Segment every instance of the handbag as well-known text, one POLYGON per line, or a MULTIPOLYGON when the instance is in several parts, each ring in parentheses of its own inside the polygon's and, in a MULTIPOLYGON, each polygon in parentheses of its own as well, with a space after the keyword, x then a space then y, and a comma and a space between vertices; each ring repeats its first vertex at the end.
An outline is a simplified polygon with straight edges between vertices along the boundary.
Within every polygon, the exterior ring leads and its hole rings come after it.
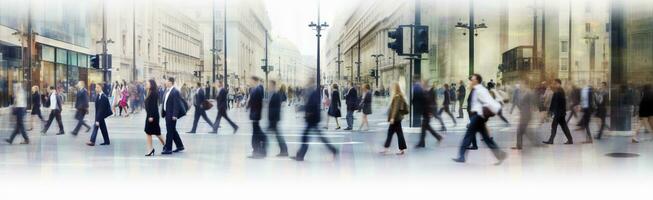
POLYGON ((212 108, 213 106, 213 104, 207 100, 204 100, 201 104, 201 108, 205 110, 208 110, 212 108))

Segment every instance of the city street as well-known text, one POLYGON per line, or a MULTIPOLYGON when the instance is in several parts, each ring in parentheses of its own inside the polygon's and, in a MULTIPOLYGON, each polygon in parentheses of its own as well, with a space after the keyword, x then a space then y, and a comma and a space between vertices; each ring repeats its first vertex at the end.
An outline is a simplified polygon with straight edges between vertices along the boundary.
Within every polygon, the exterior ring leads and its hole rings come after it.
MULTIPOLYGON (((40 136, 39 132, 30 131, 31 145, 18 145, 22 140, 19 136, 13 144, 0 143, 0 177, 15 177, 49 180, 61 180, 71 178, 106 178, 110 180, 164 178, 202 180, 300 180, 312 179, 341 180, 363 180, 390 177, 405 179, 425 180, 437 177, 469 176, 477 174, 487 177, 536 177, 545 178, 549 175, 571 177, 582 177, 612 171, 619 171, 620 178, 651 173, 653 145, 648 134, 642 134, 643 142, 631 145, 629 137, 608 137, 593 144, 580 144, 585 138, 581 132, 572 133, 577 144, 563 146, 564 138, 560 132, 553 146, 533 148, 527 143, 524 151, 517 151, 509 148, 515 144, 515 125, 507 127, 499 120, 493 117, 488 124, 491 133, 501 148, 509 153, 508 159, 499 166, 493 165, 496 161, 483 143, 479 141, 479 150, 469 152, 467 164, 453 163, 450 158, 455 157, 465 129, 463 121, 454 127, 449 118, 443 116, 448 128, 443 142, 438 144, 432 136, 427 136, 427 148, 421 149, 412 148, 419 138, 419 128, 404 128, 409 148, 406 155, 400 156, 392 154, 384 155, 379 154, 386 136, 385 101, 375 101, 375 109, 370 119, 371 130, 366 132, 334 131, 335 123, 331 120, 330 129, 323 132, 340 151, 338 158, 334 160, 323 145, 314 139, 304 162, 298 162, 285 158, 274 157, 279 151, 274 136, 268 135, 268 158, 258 160, 246 158, 250 153, 251 126, 246 113, 242 108, 231 109, 229 113, 241 128, 235 135, 224 120, 218 135, 206 133, 211 129, 201 120, 197 134, 187 134, 192 125, 192 111, 177 124, 186 148, 184 152, 171 155, 160 155, 161 145, 155 141, 156 157, 146 157, 145 136, 143 132, 144 112, 126 117, 112 117, 107 120, 112 145, 90 147, 83 144, 88 140, 90 133, 81 133, 77 138, 68 134, 73 127, 73 112, 67 104, 63 116, 66 135, 56 136, 57 128, 53 124, 47 136, 40 136), (639 157, 623 158, 608 157, 607 153, 637 153, 639 157)), ((287 107, 283 113, 284 117, 280 127, 288 143, 291 155, 297 152, 304 124, 301 113, 294 111, 294 107, 287 107)), ((534 122, 532 126, 540 138, 548 137, 550 124, 539 127, 534 122)), ((3 114, 1 138, 6 138, 10 132, 8 115, 3 114)), ((390 149, 396 152, 396 135, 390 149)), ((215 108, 209 112, 210 119, 215 117, 215 108)), ((518 116, 510 116, 510 121, 516 123, 518 116)), ((436 131, 440 128, 438 123, 432 123, 436 131)), ((264 119, 261 126, 266 127, 267 123, 264 119)), ((341 119, 341 127, 345 122, 341 119)))

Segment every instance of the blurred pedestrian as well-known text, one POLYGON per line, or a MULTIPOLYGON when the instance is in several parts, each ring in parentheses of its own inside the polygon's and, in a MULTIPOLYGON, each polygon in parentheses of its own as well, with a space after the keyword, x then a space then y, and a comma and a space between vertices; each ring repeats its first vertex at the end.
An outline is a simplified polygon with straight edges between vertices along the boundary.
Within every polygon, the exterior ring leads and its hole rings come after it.
POLYGON ((570 99, 571 105, 569 109, 570 110, 570 114, 566 121, 568 124, 572 117, 577 118, 578 113, 580 104, 580 87, 579 89, 576 85, 572 85, 572 87, 570 93, 570 99))
POLYGON ((100 129, 103 138, 103 142, 99 145, 110 145, 110 141, 106 124, 105 119, 110 116, 113 115, 108 97, 104 94, 101 85, 96 85, 95 92, 99 94, 95 102, 95 121, 92 134, 89 142, 85 143, 89 146, 94 146, 96 140, 98 129, 100 129))
MULTIPOLYGON (((435 99, 435 95, 437 95, 433 89, 428 91, 424 91, 420 93, 416 92, 416 94, 421 94, 424 96, 420 97, 415 96, 414 98, 423 98, 419 102, 424 103, 421 106, 422 110, 420 111, 422 115, 421 124, 420 140, 416 146, 416 148, 424 148, 425 144, 426 132, 428 131, 432 135, 440 142, 443 137, 432 128, 430 124, 430 120, 433 115, 438 115, 435 113, 433 113, 433 106, 436 104, 435 99)), ((422 81, 422 88, 426 88, 428 83, 426 81, 422 81)), ((446 93, 445 92, 445 96, 450 94, 446 93)), ((446 88, 445 91, 449 91, 446 88)), ((452 118, 453 120, 453 115, 452 118)))
POLYGON ((653 87, 649 84, 645 84, 642 88, 641 94, 642 93, 638 111, 639 118, 639 122, 633 130, 632 143, 639 143, 638 134, 639 130, 643 127, 650 132, 653 132, 653 87))
POLYGON ((565 135, 567 140, 564 144, 573 144, 573 139, 565 119, 566 111, 566 99, 564 90, 561 87, 561 79, 555 79, 552 85, 551 89, 554 91, 549 108, 549 113, 553 115, 553 119, 551 127, 551 134, 548 140, 543 142, 545 144, 553 144, 556 134, 558 126, 559 125, 565 135))
POLYGON ((518 96, 513 96, 512 100, 517 100, 512 102, 514 107, 516 105, 519 111, 519 122, 516 133, 517 137, 516 146, 512 147, 512 149, 521 150, 523 147, 523 138, 525 135, 532 145, 538 146, 540 145, 539 141, 533 132, 528 129, 529 124, 532 120, 533 112, 536 108, 538 99, 536 94, 528 88, 519 88, 518 96))
POLYGON ((227 99, 229 95, 229 92, 222 81, 217 81, 216 84, 217 92, 216 101, 217 113, 213 126, 213 131, 210 133, 217 133, 218 128, 220 128, 220 124, 221 118, 224 118, 231 125, 233 129, 233 133, 235 134, 239 127, 228 117, 227 112, 228 105, 227 99))
POLYGON ((46 122, 42 115, 41 109, 42 103, 41 104, 42 96, 39 90, 39 86, 35 85, 31 88, 31 105, 32 105, 30 121, 30 128, 27 130, 29 131, 33 130, 34 126, 34 118, 35 116, 39 118, 41 122, 42 123, 46 122))
MULTIPOLYGON (((442 105, 442 109, 441 107, 437 114, 437 115, 441 115, 443 113, 441 112, 446 112, 450 117, 454 123, 454 126, 458 125, 455 119, 455 118, 451 112, 449 107, 451 103, 451 95, 446 91, 450 91, 450 88, 448 84, 444 84, 444 89, 445 93, 444 98, 442 105)), ((441 130, 446 131, 446 127, 443 126, 441 130)))
POLYGON ((600 140, 602 137, 604 129, 606 126, 606 121, 608 105, 609 96, 608 91, 607 84, 606 82, 602 82, 600 88, 595 92, 594 99, 596 107, 596 115, 600 120, 600 126, 598 134, 595 138, 595 139, 600 140))
POLYGON ((459 105, 458 114, 459 114, 457 118, 463 118, 463 105, 465 101, 466 92, 466 88, 462 80, 459 83, 458 89, 457 92, 459 105))
POLYGON ((193 120, 192 129, 188 132, 186 133, 190 133, 192 134, 196 133, 197 127, 200 117, 202 117, 208 124, 210 126, 213 128, 213 124, 214 124, 208 117, 206 113, 206 110, 211 108, 209 106, 210 102, 208 102, 208 96, 205 92, 205 90, 202 86, 198 81, 197 86, 197 87, 194 92, 193 101, 193 106, 195 110, 194 118, 193 120))
MULTIPOLYGON (((335 130, 339 130, 341 128, 339 124, 338 118, 341 117, 341 106, 340 95, 337 84, 333 84, 331 89, 332 89, 331 95, 330 98, 330 102, 328 112, 327 111, 328 116, 335 118, 336 126, 335 130)), ((326 123, 324 128, 328 130, 329 119, 331 118, 327 117, 326 123)))
POLYGON ((312 137, 318 137, 327 147, 335 158, 338 154, 338 150, 331 144, 326 137, 324 137, 318 128, 319 123, 321 119, 320 96, 320 92, 319 87, 316 88, 313 84, 315 80, 312 78, 308 78, 307 85, 302 93, 306 95, 304 108, 305 114, 306 127, 303 132, 301 140, 302 144, 296 155, 296 156, 290 158, 297 161, 304 161, 304 158, 309 146, 309 142, 311 133, 315 136, 312 137))
POLYGON ((89 112, 89 101, 88 92, 83 81, 79 81, 77 85, 76 85, 79 89, 76 95, 75 106, 76 109, 75 118, 77 120, 77 124, 73 130, 71 134, 76 137, 81 127, 83 126, 87 128, 86 132, 89 132, 91 128, 85 121, 85 117, 89 112))
POLYGON ((61 119, 61 115, 63 100, 61 96, 58 92, 52 85, 50 88, 50 93, 49 97, 46 97, 46 104, 50 106, 49 107, 51 111, 48 120, 45 125, 42 131, 41 132, 42 135, 46 135, 46 133, 50 126, 52 122, 56 119, 59 129, 59 133, 56 135, 63 135, 64 133, 64 127, 61 119))
POLYGON ((152 135, 156 136, 161 144, 165 145, 164 140, 161 135, 161 129, 159 123, 160 115, 158 111, 158 90, 156 82, 152 78, 145 83, 145 88, 147 92, 145 102, 146 117, 145 126, 144 130, 147 136, 147 145, 146 147, 150 152, 144 156, 150 156, 154 155, 155 151, 153 147, 152 135))
POLYGON ((506 157, 506 153, 499 149, 498 145, 494 141, 489 135, 486 125, 488 118, 498 113, 502 106, 491 97, 488 90, 482 84, 482 78, 480 74, 475 74, 470 77, 469 82, 471 89, 468 101, 468 107, 470 114, 470 121, 467 127, 468 127, 459 150, 458 157, 453 159, 456 162, 465 162, 467 149, 475 138, 476 133, 480 133, 483 139, 483 140, 492 151, 494 156, 500 161, 496 164, 500 164, 506 157))
MULTIPOLYGON (((346 116, 347 126, 344 130, 351 130, 353 129, 354 119, 353 112, 359 109, 358 94, 353 82, 349 82, 349 87, 346 93, 345 94, 345 99, 347 108, 347 112, 346 116)), ((362 128, 362 123, 361 126, 362 128)))
POLYGON ((595 106, 594 95, 594 90, 591 85, 587 85, 581 90, 580 97, 581 101, 580 102, 581 109, 583 113, 581 120, 578 124, 579 128, 576 130, 585 130, 587 139, 584 143, 592 143, 593 141, 591 134, 590 127, 591 116, 594 111, 595 106))
POLYGON ((398 141, 398 145, 399 151, 396 155, 404 155, 407 148, 406 142, 403 134, 403 130, 401 125, 404 115, 409 114, 409 109, 404 96, 402 92, 398 83, 393 83, 392 88, 392 99, 388 113, 387 119, 389 124, 386 140, 384 144, 384 150, 380 153, 387 154, 392 141, 393 135, 397 133, 398 141))
POLYGON ((282 109, 281 109, 283 102, 287 100, 285 92, 285 86, 283 85, 279 88, 277 88, 277 83, 272 79, 269 83, 269 89, 272 94, 270 98, 268 109, 268 116, 269 124, 268 131, 274 133, 276 137, 278 144, 279 144, 280 152, 276 157, 284 157, 288 156, 288 152, 286 143, 283 135, 279 132, 278 127, 278 123, 281 119, 281 113, 282 109))
POLYGON ((359 128, 359 131, 367 131, 369 130, 369 126, 368 115, 372 114, 372 94, 370 90, 370 85, 368 84, 364 84, 362 88, 362 99, 359 106, 358 105, 359 111, 360 112, 361 110, 363 114, 361 118, 361 124, 359 128), (365 127, 365 129, 362 128, 365 127))
POLYGON ((13 94, 14 98, 12 112, 15 118, 15 128, 13 132, 8 139, 5 140, 7 143, 12 144, 15 137, 19 134, 23 137, 23 141, 19 144, 29 144, 30 141, 26 132, 24 122, 24 117, 26 113, 27 99, 22 83, 14 83, 13 94))
POLYGON ((262 107, 264 95, 264 88, 260 82, 260 78, 253 76, 249 78, 250 91, 250 95, 247 103, 247 107, 249 110, 249 119, 252 120, 252 129, 253 133, 251 142, 253 150, 252 155, 248 158, 258 159, 266 157, 267 153, 267 138, 265 134, 262 130, 260 126, 259 122, 261 118, 262 111, 262 107))

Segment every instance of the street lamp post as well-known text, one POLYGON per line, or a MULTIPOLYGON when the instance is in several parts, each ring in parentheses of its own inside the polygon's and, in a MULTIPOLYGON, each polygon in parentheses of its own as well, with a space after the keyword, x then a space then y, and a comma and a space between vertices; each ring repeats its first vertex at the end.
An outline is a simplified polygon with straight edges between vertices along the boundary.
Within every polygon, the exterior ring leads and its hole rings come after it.
POLYGON ((320 79, 320 73, 321 75, 320 68, 320 43, 321 31, 327 27, 329 26, 326 22, 322 22, 322 24, 320 24, 320 4, 319 0, 318 0, 317 5, 317 23, 315 23, 311 21, 309 25, 308 26, 312 28, 316 31, 317 49, 317 56, 316 77, 316 89, 320 91, 320 84, 321 86, 320 79))
POLYGON ((375 58, 376 67, 374 75, 375 75, 375 83, 377 90, 379 87, 379 58, 385 56, 382 54, 372 54, 374 55, 370 55, 375 58))
MULTIPOLYGON (((474 72, 474 37, 479 35, 476 31, 478 29, 488 28, 486 24, 484 23, 479 24, 475 24, 474 13, 474 5, 473 0, 470 0, 469 7, 469 22, 467 23, 458 22, 455 26, 455 28, 458 28, 466 30, 469 32, 469 70, 468 74, 471 76, 474 72)), ((462 35, 466 35, 465 31, 462 35)))
POLYGON ((345 61, 341 60, 340 46, 342 45, 338 44, 337 47, 338 48, 337 51, 337 60, 335 61, 337 64, 337 80, 340 81, 341 79, 341 63, 345 61))

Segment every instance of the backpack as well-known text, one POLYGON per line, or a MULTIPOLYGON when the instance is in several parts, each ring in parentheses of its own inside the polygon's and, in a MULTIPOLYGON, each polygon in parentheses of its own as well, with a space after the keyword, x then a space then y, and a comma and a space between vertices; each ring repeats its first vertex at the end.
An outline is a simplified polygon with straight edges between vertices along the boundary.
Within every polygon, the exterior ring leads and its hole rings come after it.
POLYGON ((51 102, 49 98, 46 98, 46 95, 41 95, 41 98, 43 102, 43 106, 46 107, 50 107, 51 102))

